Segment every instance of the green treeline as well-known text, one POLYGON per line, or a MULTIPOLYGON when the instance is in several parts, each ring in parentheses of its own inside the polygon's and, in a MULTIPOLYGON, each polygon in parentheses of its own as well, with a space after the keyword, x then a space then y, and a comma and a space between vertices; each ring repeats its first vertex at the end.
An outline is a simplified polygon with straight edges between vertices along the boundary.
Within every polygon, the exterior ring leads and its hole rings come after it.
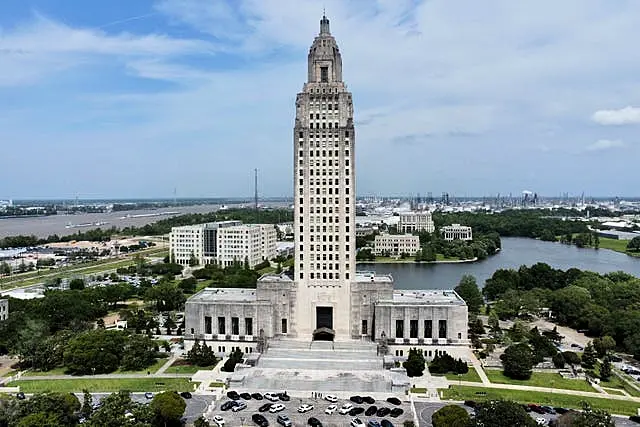
POLYGON ((602 274, 576 269, 563 270, 555 269, 544 263, 538 263, 530 267, 522 266, 517 270, 511 269, 499 269, 486 282, 483 293, 488 300, 496 302, 490 307, 501 319, 536 316, 544 308, 550 309, 553 317, 560 324, 579 330, 584 330, 587 335, 594 337, 612 336, 618 349, 631 353, 636 357, 640 357, 640 279, 623 272, 602 274))

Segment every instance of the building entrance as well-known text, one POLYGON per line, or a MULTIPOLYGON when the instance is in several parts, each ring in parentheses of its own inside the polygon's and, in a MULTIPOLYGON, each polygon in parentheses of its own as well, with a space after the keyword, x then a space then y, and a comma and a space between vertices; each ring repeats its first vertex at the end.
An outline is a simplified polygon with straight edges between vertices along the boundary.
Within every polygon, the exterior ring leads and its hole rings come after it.
POLYGON ((335 331, 333 329, 333 307, 316 307, 316 329, 313 334, 313 339, 318 340, 333 341, 335 335, 335 331))

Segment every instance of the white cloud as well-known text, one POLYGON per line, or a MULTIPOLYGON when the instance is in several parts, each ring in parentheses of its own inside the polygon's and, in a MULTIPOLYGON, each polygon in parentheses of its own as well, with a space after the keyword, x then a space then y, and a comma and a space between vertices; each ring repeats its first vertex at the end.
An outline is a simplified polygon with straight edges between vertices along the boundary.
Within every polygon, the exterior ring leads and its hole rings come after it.
POLYGON ((601 139, 586 147, 586 151, 601 151, 613 149, 622 148, 626 146, 624 142, 620 140, 615 140, 601 139))
POLYGON ((640 108, 629 106, 616 110, 600 110, 595 112, 592 116, 592 120, 597 123, 603 125, 615 125, 636 124, 640 124, 640 108))

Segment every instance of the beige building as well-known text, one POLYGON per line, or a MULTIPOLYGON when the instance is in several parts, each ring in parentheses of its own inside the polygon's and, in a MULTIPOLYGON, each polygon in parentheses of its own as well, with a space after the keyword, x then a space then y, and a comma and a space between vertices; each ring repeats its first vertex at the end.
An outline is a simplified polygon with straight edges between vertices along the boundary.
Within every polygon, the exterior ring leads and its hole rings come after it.
POLYGON ((472 232, 472 228, 468 226, 463 226, 459 224, 451 224, 453 225, 441 227, 440 232, 442 233, 444 240, 450 241, 455 240, 473 240, 472 232))
POLYGON ((8 318, 9 312, 9 303, 8 299, 0 299, 0 321, 5 320, 8 318))
MULTIPOLYGON (((195 339, 205 339, 219 353, 227 353, 236 347, 247 353, 262 345, 263 339, 287 339, 308 342, 316 340, 390 342, 401 354, 410 346, 428 346, 425 351, 440 351, 443 346, 467 346, 467 306, 455 292, 450 290, 396 290, 391 275, 377 275, 372 272, 356 272, 355 183, 355 137, 352 96, 342 79, 341 53, 329 29, 329 20, 324 16, 320 23, 320 32, 309 49, 307 81, 296 99, 296 112, 293 140, 294 160, 294 253, 295 265, 293 275, 266 275, 260 278, 255 289, 206 288, 187 300, 185 310, 185 344, 187 351, 195 339)), ((418 236, 392 236, 406 240, 402 247, 413 253, 419 249, 418 236)), ((232 234, 233 227, 219 231, 222 235, 232 234)))
POLYGON ((421 211, 419 212, 405 212, 399 214, 398 231, 404 233, 420 232, 425 231, 432 234, 435 230, 434 221, 433 223, 432 214, 428 211, 421 211))
POLYGON ((405 254, 412 256, 416 254, 420 248, 419 236, 409 234, 399 235, 394 235, 385 233, 376 236, 374 242, 374 254, 378 256, 398 256, 405 254))

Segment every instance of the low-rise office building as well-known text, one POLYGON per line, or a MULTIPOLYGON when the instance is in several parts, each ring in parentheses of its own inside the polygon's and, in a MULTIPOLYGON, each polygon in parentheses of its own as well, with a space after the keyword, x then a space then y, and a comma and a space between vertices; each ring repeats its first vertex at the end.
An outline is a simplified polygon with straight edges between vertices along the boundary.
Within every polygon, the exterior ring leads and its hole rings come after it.
POLYGON ((432 214, 428 211, 422 211, 420 212, 408 212, 399 214, 398 231, 404 233, 420 232, 425 231, 432 234, 435 230, 434 221, 433 223, 432 214))
POLYGON ((222 228, 242 225, 241 221, 223 221, 176 227, 172 228, 169 239, 170 245, 170 257, 172 262, 182 265, 187 266, 194 257, 199 266, 217 262, 217 253, 218 247, 217 238, 218 230, 222 228))
POLYGON ((380 234, 375 237, 374 244, 374 254, 378 256, 398 256, 405 254, 412 256, 416 254, 420 248, 419 236, 408 234, 402 235, 380 234))
POLYGON ((468 226, 463 226, 459 224, 453 224, 451 225, 442 227, 440 230, 443 236, 444 240, 450 241, 455 240, 473 240, 472 232, 472 228, 468 226))

